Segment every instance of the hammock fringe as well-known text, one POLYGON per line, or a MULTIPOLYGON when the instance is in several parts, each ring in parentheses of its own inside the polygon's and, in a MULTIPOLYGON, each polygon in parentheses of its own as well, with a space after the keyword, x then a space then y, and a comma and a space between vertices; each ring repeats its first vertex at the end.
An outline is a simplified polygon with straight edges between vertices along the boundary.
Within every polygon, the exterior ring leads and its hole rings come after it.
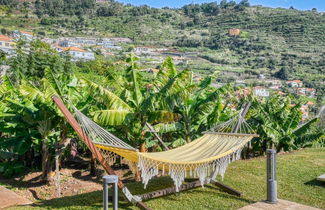
MULTIPOLYGON (((168 174, 173 180, 176 188, 176 192, 179 192, 179 189, 186 177, 199 178, 202 188, 205 183, 210 183, 211 180, 215 182, 217 175, 220 175, 223 180, 228 165, 232 162, 240 159, 241 148, 228 155, 207 163, 195 164, 190 165, 182 164, 167 164, 168 170, 168 174)), ((167 166, 163 162, 157 161, 147 158, 143 156, 139 156, 138 167, 141 172, 142 182, 146 190, 147 185, 151 179, 159 174, 159 168, 162 168, 162 174, 164 174, 167 166)))

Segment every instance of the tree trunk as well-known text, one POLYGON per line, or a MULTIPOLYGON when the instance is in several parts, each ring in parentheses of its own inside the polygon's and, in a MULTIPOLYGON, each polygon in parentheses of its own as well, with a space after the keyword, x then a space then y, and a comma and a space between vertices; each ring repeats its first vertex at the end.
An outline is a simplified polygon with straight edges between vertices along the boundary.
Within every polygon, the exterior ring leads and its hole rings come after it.
POLYGON ((68 139, 67 137, 68 129, 65 123, 62 123, 61 126, 60 138, 60 142, 59 143, 57 138, 55 144, 55 169, 56 175, 55 182, 56 192, 56 196, 57 198, 61 197, 61 188, 60 181, 61 183, 60 168, 60 159, 63 152, 67 145, 70 143, 71 139, 68 139))
POLYGON ((192 141, 191 138, 190 132, 191 134, 190 129, 190 125, 188 124, 186 124, 186 128, 185 139, 187 143, 189 143, 192 141))
POLYGON ((90 167, 90 175, 94 177, 95 175, 96 177, 96 170, 97 166, 96 162, 96 158, 91 154, 90 167))
POLYGON ((191 140, 190 136, 186 136, 186 142, 189 143, 191 142, 191 140))
POLYGON ((146 145, 147 144, 143 143, 141 144, 140 144, 139 148, 139 152, 146 152, 147 151, 146 146, 146 145))
POLYGON ((24 159, 25 165, 29 168, 33 168, 34 158, 34 153, 33 149, 30 149, 30 150, 26 152, 24 156, 25 156, 24 159))
POLYGON ((57 198, 61 197, 61 188, 60 183, 61 179, 60 176, 60 152, 61 154, 59 146, 57 139, 56 141, 56 145, 55 158, 55 167, 56 177, 55 182, 56 192, 56 196, 57 198))
POLYGON ((153 146, 153 152, 158 152, 158 142, 157 144, 153 146))
POLYGON ((50 155, 48 149, 48 139, 46 138, 45 137, 42 146, 42 177, 41 175, 42 180, 48 182, 49 180, 50 164, 51 166, 50 159, 50 155))
MULTIPOLYGON (((252 152, 251 149, 251 142, 250 140, 247 146, 246 160, 247 158, 248 160, 251 156, 250 152, 251 153, 252 152)), ((253 155, 252 154, 252 156, 253 156, 253 155)))

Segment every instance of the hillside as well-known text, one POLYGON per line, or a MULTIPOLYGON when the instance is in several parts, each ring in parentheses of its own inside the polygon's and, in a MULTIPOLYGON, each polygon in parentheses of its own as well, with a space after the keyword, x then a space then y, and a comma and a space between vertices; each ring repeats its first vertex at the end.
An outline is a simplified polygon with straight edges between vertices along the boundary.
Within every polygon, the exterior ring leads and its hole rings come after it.
POLYGON ((324 96, 325 86, 325 14, 315 11, 301 11, 293 9, 275 9, 258 6, 251 6, 245 0, 238 4, 231 1, 221 1, 220 3, 192 4, 179 9, 172 9, 168 8, 158 9, 145 6, 136 7, 131 5, 124 5, 113 1, 105 2, 95 2, 95 0, 50 0, 18 1, 0 0, 0 13, 1 17, 0 26, 2 33, 11 30, 18 29, 31 30, 41 35, 57 37, 78 35, 87 36, 103 36, 128 37, 134 40, 136 45, 152 45, 172 47, 181 51, 196 52, 198 57, 202 58, 187 64, 184 68, 189 67, 203 73, 209 73, 216 70, 221 71, 220 80, 225 81, 231 81, 237 78, 253 78, 261 73, 267 77, 277 77, 283 79, 301 79, 310 87, 318 88, 320 94, 324 96), (229 29, 239 29, 239 34, 229 34, 229 29))

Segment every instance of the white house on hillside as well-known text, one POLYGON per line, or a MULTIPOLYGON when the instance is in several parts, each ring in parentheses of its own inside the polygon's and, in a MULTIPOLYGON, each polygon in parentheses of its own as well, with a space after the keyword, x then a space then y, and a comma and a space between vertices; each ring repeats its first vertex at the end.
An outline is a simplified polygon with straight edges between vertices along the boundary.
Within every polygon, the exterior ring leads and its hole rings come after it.
POLYGON ((290 80, 292 81, 287 81, 288 86, 291 87, 302 87, 303 86, 303 82, 300 80, 290 80))
POLYGON ((58 43, 59 46, 62 47, 74 47, 78 45, 74 42, 70 40, 66 39, 64 40, 60 40, 58 43))
POLYGON ((136 54, 145 54, 152 53, 156 51, 156 48, 152 46, 139 46, 135 48, 134 51, 136 54))
POLYGON ((13 37, 17 39, 24 39, 28 41, 32 41, 34 38, 34 34, 32 32, 22 31, 14 31, 13 33, 13 37))
POLYGON ((264 97, 269 97, 270 95, 269 91, 265 88, 260 86, 256 86, 258 87, 254 87, 253 90, 254 95, 264 97))
POLYGON ((120 37, 117 37, 113 38, 109 38, 107 39, 115 43, 132 43, 133 41, 131 39, 127 38, 120 37))
POLYGON ((93 52, 90 52, 80 48, 76 47, 70 47, 66 48, 63 48, 63 52, 62 50, 61 55, 64 53, 66 53, 71 56, 73 60, 94 60, 95 58, 95 56, 93 52))
POLYGON ((97 45, 98 45, 110 50, 122 50, 122 47, 117 45, 111 41, 108 41, 104 40, 102 41, 97 43, 97 45))
POLYGON ((13 38, 10 37, 5 35, 0 35, 0 50, 1 50, 10 55, 14 54, 16 49, 16 44, 13 39, 13 38))

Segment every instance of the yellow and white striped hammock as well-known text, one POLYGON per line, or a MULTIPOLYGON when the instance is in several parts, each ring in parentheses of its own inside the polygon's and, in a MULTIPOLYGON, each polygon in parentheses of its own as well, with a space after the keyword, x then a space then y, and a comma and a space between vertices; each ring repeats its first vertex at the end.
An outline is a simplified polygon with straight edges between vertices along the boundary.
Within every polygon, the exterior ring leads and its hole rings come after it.
POLYGON ((102 153, 109 163, 113 163, 118 155, 130 162, 136 164, 141 172, 142 181, 145 187, 151 178, 158 175, 160 170, 164 174, 168 174, 174 181, 177 192, 185 177, 195 177, 199 178, 202 184, 211 180, 215 180, 217 175, 224 176, 228 164, 236 160, 240 159, 240 154, 243 147, 256 135, 252 134, 220 133, 211 132, 205 134, 201 137, 183 146, 168 151, 147 153, 140 152, 116 137, 112 134, 102 128, 79 111, 75 110, 76 116, 83 130, 90 138, 94 144, 102 153))

